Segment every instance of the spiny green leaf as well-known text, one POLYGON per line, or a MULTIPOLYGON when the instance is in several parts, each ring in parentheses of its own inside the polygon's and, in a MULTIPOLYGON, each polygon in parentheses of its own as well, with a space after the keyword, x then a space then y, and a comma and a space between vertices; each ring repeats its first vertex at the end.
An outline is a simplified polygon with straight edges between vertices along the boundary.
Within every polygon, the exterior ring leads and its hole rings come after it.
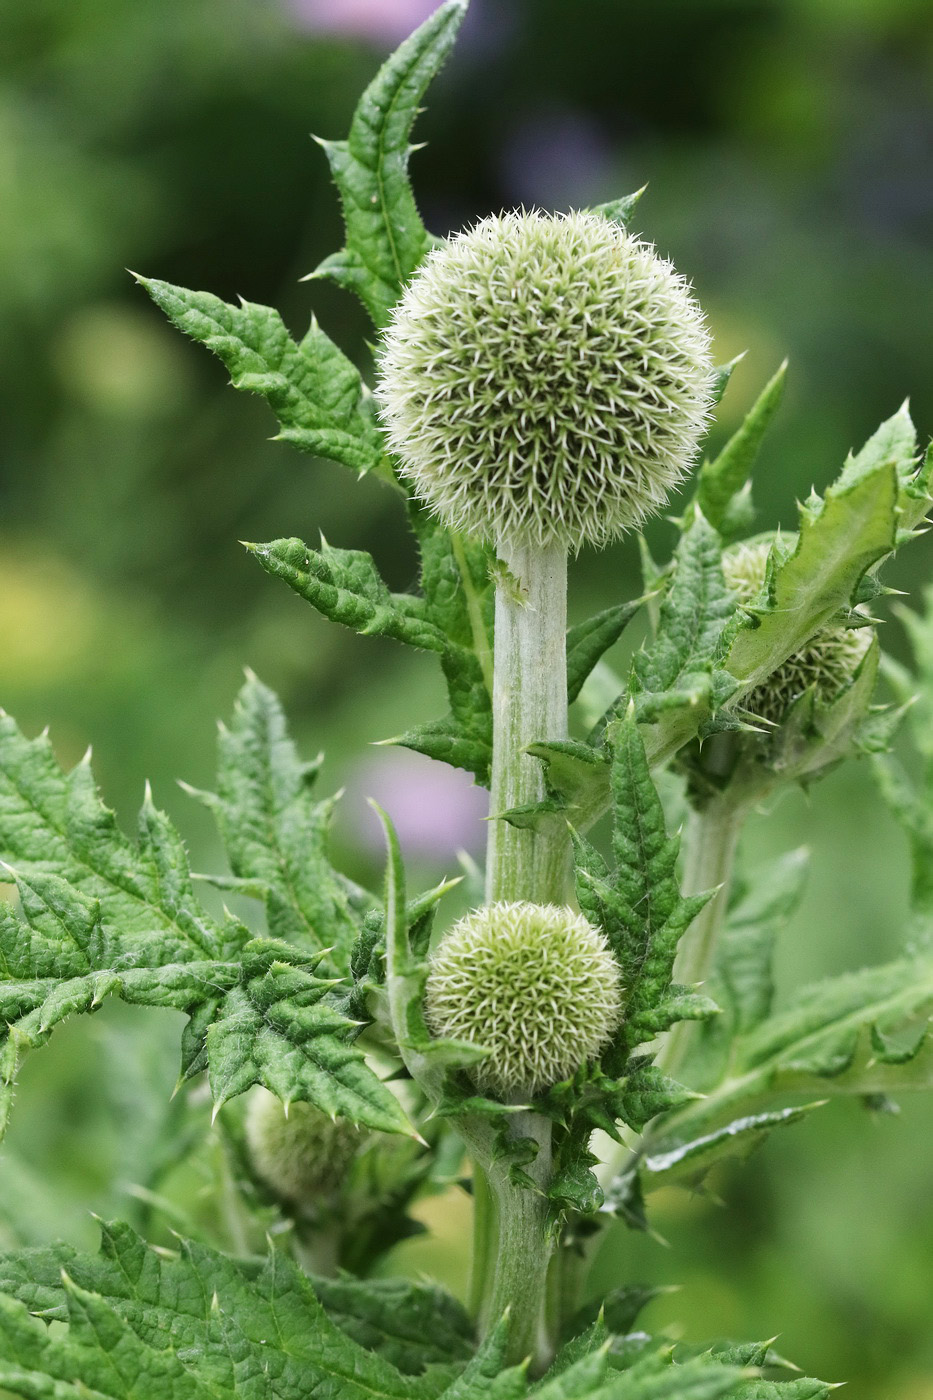
POLYGON ((322 760, 302 761, 290 737, 278 697, 250 672, 238 697, 230 728, 220 727, 217 794, 189 790, 214 812, 234 877, 247 883, 265 902, 269 935, 330 952, 330 961, 343 972, 347 970, 350 949, 358 936, 361 914, 349 883, 332 868, 326 851, 334 800, 314 801, 312 792, 322 760))
POLYGON ((102 804, 95 788, 87 756, 68 776, 61 771, 46 735, 28 742, 10 717, 0 712, 0 857, 23 874, 54 872, 90 898, 99 900, 103 919, 118 926, 124 938, 137 937, 141 948, 148 944, 173 957, 217 955, 223 947, 224 933, 202 910, 192 890, 182 844, 164 817, 153 806, 148 794, 140 815, 138 844, 134 846, 119 830, 113 813, 102 804))
POLYGON ((414 501, 410 503, 410 519, 419 543, 421 562, 421 582, 427 618, 445 640, 441 662, 451 710, 442 718, 413 728, 391 741, 472 772, 481 785, 488 785, 492 754, 492 718, 491 713, 494 592, 490 576, 490 553, 485 547, 446 530, 414 501))
POLYGON ((682 898, 675 873, 679 840, 667 837, 663 809, 651 778, 641 737, 633 715, 629 715, 615 730, 612 770, 614 874, 606 881, 590 868, 578 868, 578 897, 585 912, 603 928, 622 969, 625 1004, 622 1037, 629 1050, 658 1029, 656 1010, 670 988, 671 972, 679 938, 710 896, 706 894, 682 898))
POLYGON ((908 401, 905 401, 893 416, 881 424, 857 454, 849 453, 837 484, 843 486, 849 486, 876 470, 879 466, 894 465, 900 480, 905 487, 913 480, 917 463, 917 435, 909 413, 908 401))
POLYGON ((440 69, 453 44, 466 7, 465 0, 448 0, 390 57, 359 101, 347 141, 322 141, 341 200, 346 230, 346 247, 324 261, 312 276, 331 280, 357 293, 378 328, 384 326, 400 293, 434 242, 425 230, 412 195, 407 173, 411 130, 428 84, 440 69))
MULTIPOLYGON (((399 1102, 366 1064, 361 1051, 351 1043, 356 1027, 326 996, 332 983, 313 978, 304 966, 293 965, 294 949, 256 939, 242 950, 242 979, 221 1002, 204 1033, 206 1059, 215 1108, 256 1084, 263 1084, 286 1103, 296 1099, 307 1100, 332 1117, 341 1116, 381 1131, 409 1133, 411 1129, 399 1102)), ((189 1067, 189 1074, 202 1067, 200 1055, 189 1067)))
POLYGON ((462 1305, 437 1285, 400 1278, 387 1278, 360 1280, 342 1277, 337 1279, 313 1279, 313 1287, 329 1318, 362 1347, 382 1357, 406 1375, 418 1375, 427 1367, 469 1361, 474 1349, 474 1327, 462 1305))
POLYGON ((327 1317, 308 1279, 282 1255, 271 1254, 258 1274, 199 1244, 183 1244, 177 1258, 154 1253, 126 1225, 102 1225, 102 1254, 97 1259, 62 1249, 0 1259, 3 1288, 26 1302, 3 1299, 0 1315, 0 1384, 12 1394, 29 1398, 105 1396, 110 1400, 134 1400, 144 1394, 172 1400, 223 1400, 256 1395, 275 1400, 302 1400, 311 1392, 322 1400, 432 1400, 437 1388, 428 1380, 403 1375, 383 1357, 362 1347, 327 1317), (44 1301, 53 1316, 68 1318, 67 1334, 52 1330, 25 1310, 44 1301), (51 1271, 56 1255, 67 1270, 64 1280, 51 1271))
POLYGON ((933 1087, 933 1041, 922 1033, 933 1010, 933 956, 921 954, 825 980, 800 990, 787 1006, 734 1040, 727 1073, 716 1084, 708 1084, 703 1098, 674 1111, 659 1127, 658 1133, 682 1143, 705 1135, 738 1117, 756 1114, 764 1104, 800 1094, 837 1095, 887 1094, 933 1087))
POLYGON ((643 1188, 646 1193, 685 1178, 694 1179, 702 1176, 718 1161, 727 1157, 745 1158, 759 1148, 774 1128, 797 1122, 822 1104, 812 1104, 760 1113, 737 1119, 710 1133, 692 1140, 674 1142, 652 1139, 649 1150, 640 1162, 643 1188))
POLYGON ((711 670, 718 656, 723 627, 735 610, 735 602, 722 574, 720 536, 697 507, 689 513, 675 556, 672 579, 661 606, 658 633, 652 644, 636 656, 634 668, 640 690, 663 692, 677 689, 685 677, 711 670))
POLYGON ((344 1113, 375 1128, 406 1132, 409 1126, 396 1099, 371 1071, 352 1042, 359 1029, 340 1009, 329 979, 316 978, 312 969, 321 956, 272 939, 256 939, 231 915, 220 925, 208 917, 194 895, 183 845, 171 825, 147 797, 140 816, 138 846, 127 841, 98 797, 86 762, 67 777, 59 770, 46 740, 27 742, 6 716, 0 724, 0 840, 6 860, 15 865, 22 915, 6 905, 0 912, 0 1015, 7 1029, 0 1053, 0 1127, 4 1125, 20 1060, 27 1050, 44 1044, 54 1026, 70 1014, 92 1011, 108 994, 143 1005, 174 1007, 190 1016, 183 1038, 183 1070, 187 1078, 207 1068, 217 1104, 258 1081, 283 1097, 307 1099, 329 1113, 344 1113))
POLYGON ((779 406, 783 393, 787 362, 785 360, 763 390, 738 429, 714 460, 703 463, 698 475, 697 500, 706 518, 714 528, 727 535, 735 531, 737 499, 749 478, 766 432, 779 406))
POLYGON ((568 701, 572 703, 578 697, 585 682, 602 655, 618 640, 627 624, 642 605, 643 600, 638 599, 628 603, 619 604, 606 609, 570 629, 567 635, 567 657, 568 701))
POLYGON ((413 646, 440 652, 445 650, 445 636, 426 618, 424 600, 411 594, 391 594, 378 573, 372 557, 363 551, 335 549, 324 543, 318 552, 294 538, 246 546, 267 572, 281 579, 326 617, 362 634, 388 636, 413 646))
POLYGON ((359 472, 377 469, 389 475, 369 392, 365 389, 358 370, 313 320, 305 338, 296 344, 275 309, 245 301, 236 307, 207 292, 195 292, 157 280, 139 277, 140 284, 177 327, 217 355, 229 371, 233 387, 265 397, 280 423, 279 440, 290 442, 304 451, 339 462, 359 472))

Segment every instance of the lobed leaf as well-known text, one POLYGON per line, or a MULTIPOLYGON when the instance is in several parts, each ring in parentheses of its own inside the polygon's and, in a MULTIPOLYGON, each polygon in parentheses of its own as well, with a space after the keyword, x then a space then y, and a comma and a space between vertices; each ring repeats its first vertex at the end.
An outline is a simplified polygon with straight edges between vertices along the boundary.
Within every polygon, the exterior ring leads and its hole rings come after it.
POLYGON ((412 594, 391 594, 379 574, 372 557, 363 551, 335 549, 323 542, 320 552, 293 538, 246 546, 267 572, 281 579, 326 617, 364 635, 384 635, 416 647, 441 652, 445 649, 445 636, 425 615, 424 600, 412 594))
POLYGON ((234 387, 264 397, 280 423, 278 440, 290 442, 301 450, 339 462, 357 471, 378 470, 390 476, 369 392, 364 386, 358 370, 312 318, 310 329, 300 343, 295 343, 275 309, 244 301, 236 307, 207 292, 194 292, 156 279, 136 278, 160 308, 181 331, 213 352, 227 367, 234 387))
POLYGON ((350 951, 360 932, 361 903, 370 908, 376 901, 353 888, 331 865, 326 848, 335 799, 314 800, 313 790, 323 758, 303 762, 299 757, 277 696, 250 671, 237 699, 230 727, 219 727, 217 794, 186 789, 205 803, 216 818, 233 876, 265 901, 269 935, 329 953, 329 960, 343 972, 348 971, 350 951))
POLYGON ((231 915, 220 925, 204 912, 194 894, 184 848, 175 830, 147 796, 140 818, 138 846, 127 841, 99 800, 86 762, 67 777, 57 766, 47 740, 27 742, 6 716, 0 724, 0 840, 6 861, 14 863, 22 913, 0 907, 0 1014, 5 1030, 0 1046, 0 1129, 5 1128, 22 1054, 45 1043, 55 1026, 69 1015, 92 1012, 108 994, 137 1004, 175 1008, 190 1017, 182 1040, 182 1068, 185 1078, 207 1070, 216 1105, 260 1082, 284 1099, 307 1099, 329 1114, 343 1114, 373 1128, 408 1133, 408 1122, 396 1098, 371 1071, 353 1042, 360 1028, 344 1014, 332 979, 314 975, 321 955, 271 938, 257 939, 231 915))

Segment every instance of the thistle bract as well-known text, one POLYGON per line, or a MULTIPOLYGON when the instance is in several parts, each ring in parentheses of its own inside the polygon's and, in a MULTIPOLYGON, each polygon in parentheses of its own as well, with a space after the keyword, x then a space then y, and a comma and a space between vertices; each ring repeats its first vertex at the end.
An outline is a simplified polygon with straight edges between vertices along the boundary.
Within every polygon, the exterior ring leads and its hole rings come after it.
POLYGON ((502 1096, 530 1095, 569 1076, 601 1050, 620 1020, 619 968, 602 933, 569 907, 502 902, 471 912, 452 928, 433 955, 426 988, 426 1015, 430 1027, 435 1034, 487 1047, 491 1053, 473 1072, 479 1087, 502 1096))
POLYGON ((292 1204, 309 1206, 332 1197, 339 1191, 350 1165, 366 1136, 358 1127, 344 1119, 333 1120, 309 1103, 297 1101, 290 1104, 287 1117, 283 1103, 271 1093, 260 1089, 252 1099, 246 1122, 247 1141, 253 1165, 258 1174, 279 1197, 292 1204))
MULTIPOLYGON (((849 684, 872 644, 873 632, 871 626, 857 627, 830 625, 817 632, 804 647, 790 656, 761 684, 755 687, 742 701, 742 708, 772 723, 779 724, 789 706, 807 690, 814 688, 819 701, 829 703, 849 684)), ((723 555, 722 563, 724 578, 742 605, 752 605, 761 596, 767 577, 768 563, 775 537, 769 535, 734 546, 723 555)))
POLYGON ((651 248, 596 213, 511 212, 488 218, 432 251, 405 291, 383 340, 378 397, 391 446, 415 492, 451 527, 482 537, 539 544, 602 545, 660 508, 688 470, 709 415, 711 378, 709 337, 702 313, 683 278, 651 248))

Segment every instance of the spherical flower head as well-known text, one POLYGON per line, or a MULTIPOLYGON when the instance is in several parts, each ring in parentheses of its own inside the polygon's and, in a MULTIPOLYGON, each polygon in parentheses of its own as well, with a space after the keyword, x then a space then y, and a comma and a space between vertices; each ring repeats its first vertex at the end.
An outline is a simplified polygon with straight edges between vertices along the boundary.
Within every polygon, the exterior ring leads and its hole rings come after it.
POLYGON ((618 966, 602 933, 569 907, 501 902, 469 913, 451 929, 432 956, 425 997, 426 1018, 432 1033, 486 1047, 492 1053, 472 1071, 478 1088, 504 1098, 529 1096, 568 1077, 600 1052, 620 1022, 621 1001, 618 966))
MULTIPOLYGON (((849 627, 830 625, 822 629, 797 652, 788 657, 765 681, 751 691, 740 703, 745 710, 775 724, 780 723, 789 706, 806 691, 814 686, 819 702, 829 703, 850 683, 871 646, 873 635, 871 627, 849 627)), ((741 605, 750 606, 761 599, 765 585, 770 554, 776 537, 768 535, 734 546, 723 554, 722 563, 724 578, 741 605)))
POLYGON ((703 315, 686 282, 655 250, 596 213, 512 212, 490 217, 432 251, 401 298, 383 342, 377 393, 389 442, 414 490, 450 527, 493 541, 565 546, 602 545, 659 510, 689 469, 710 414, 712 381, 709 336, 703 315))
POLYGON ((282 1102, 269 1092, 260 1089, 251 1100, 246 1121, 246 1138, 255 1171, 281 1199, 295 1205, 313 1206, 333 1198, 343 1183, 350 1165, 366 1135, 352 1123, 341 1119, 334 1121, 309 1103, 297 1101, 290 1104, 287 1116, 282 1102))

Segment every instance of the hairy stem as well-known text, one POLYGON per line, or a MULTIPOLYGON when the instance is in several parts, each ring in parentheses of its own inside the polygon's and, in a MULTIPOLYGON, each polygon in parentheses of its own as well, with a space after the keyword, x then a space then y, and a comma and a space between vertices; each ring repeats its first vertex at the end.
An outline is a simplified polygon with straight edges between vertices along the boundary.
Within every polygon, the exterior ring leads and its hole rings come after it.
MULTIPOLYGON (((691 810, 684 839, 685 860, 682 887, 685 894, 692 894, 719 887, 718 891, 700 912, 681 940, 673 970, 673 981, 689 986, 706 981, 712 969, 719 936, 727 908, 738 840, 747 811, 746 803, 735 799, 727 787, 724 793, 713 798, 700 810, 691 810)), ((696 1023, 682 1020, 672 1027, 657 1058, 657 1065, 666 1074, 675 1076, 684 1062, 696 1023)))
POLYGON ((536 1114, 528 1112, 515 1115, 511 1124, 516 1137, 533 1139, 537 1144, 537 1155, 521 1169, 531 1181, 512 1180, 509 1154, 500 1154, 488 1167, 489 1186, 495 1205, 497 1245, 495 1253, 495 1268, 481 1306, 480 1327, 485 1333, 509 1310, 509 1338, 507 1364, 516 1364, 531 1356, 537 1369, 544 1370, 551 1360, 553 1348, 545 1321, 545 1299, 553 1240, 549 1226, 547 1190, 552 1172, 550 1122, 536 1114))
MULTIPOLYGON (((569 838, 562 830, 539 832, 494 819, 503 811, 540 802, 545 795, 542 766, 524 751, 534 741, 567 737, 566 626, 567 549, 501 543, 498 556, 505 569, 497 583, 494 648, 493 703, 493 752, 486 894, 487 902, 528 900, 537 903, 565 903, 569 886, 570 862, 569 838)), ((533 1112, 520 1112, 510 1120, 510 1136, 534 1142, 537 1152, 513 1177, 514 1155, 464 1131, 476 1162, 472 1300, 484 1334, 509 1311, 509 1362, 532 1356, 542 1368, 552 1354, 545 1317, 545 1298, 552 1245, 547 1194, 552 1174, 551 1123, 533 1112)))
MULTIPOLYGON (((565 738, 567 733, 566 628, 567 553, 562 546, 539 547, 501 543, 498 554, 507 571, 496 587, 493 705, 493 754, 490 810, 494 818, 506 810, 539 802, 545 795, 542 764, 523 751, 533 741, 565 738)), ((569 838, 564 830, 533 831, 496 819, 490 823, 487 859, 487 901, 516 900, 564 903, 569 883, 569 838)))

